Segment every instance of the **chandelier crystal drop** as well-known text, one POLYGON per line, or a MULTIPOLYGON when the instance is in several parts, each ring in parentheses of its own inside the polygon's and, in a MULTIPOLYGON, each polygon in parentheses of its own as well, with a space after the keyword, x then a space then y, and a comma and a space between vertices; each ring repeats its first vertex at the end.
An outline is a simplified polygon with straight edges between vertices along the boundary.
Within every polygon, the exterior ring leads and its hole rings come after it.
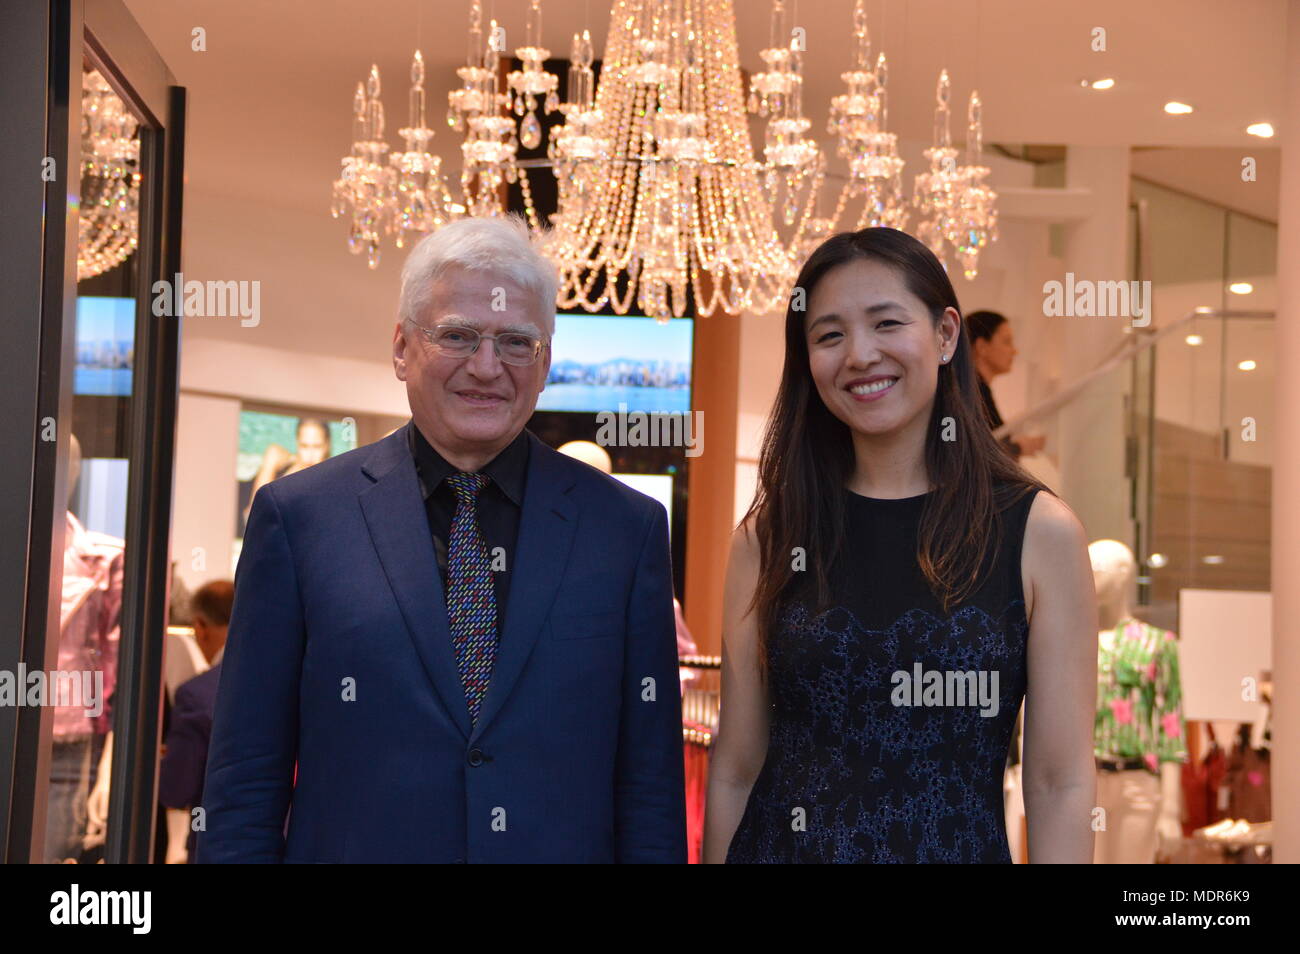
POLYGON ((550 56, 550 51, 541 46, 541 0, 531 0, 527 24, 527 44, 514 52, 524 66, 522 70, 509 72, 506 83, 513 96, 513 105, 516 115, 523 118, 518 140, 526 149, 534 149, 541 145, 541 126, 536 115, 537 97, 543 97, 545 112, 550 113, 558 108, 558 77, 546 71, 544 64, 550 56))
POLYGON ((138 122, 127 106, 98 71, 93 69, 82 73, 81 148, 82 155, 77 268, 78 281, 101 274, 125 261, 138 248, 139 192, 140 187, 138 122))

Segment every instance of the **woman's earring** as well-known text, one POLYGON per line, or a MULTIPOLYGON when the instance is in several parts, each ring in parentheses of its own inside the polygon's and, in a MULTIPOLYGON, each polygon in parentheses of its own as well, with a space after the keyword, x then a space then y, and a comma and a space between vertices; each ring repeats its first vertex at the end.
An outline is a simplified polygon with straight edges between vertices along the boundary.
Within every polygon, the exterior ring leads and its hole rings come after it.
POLYGON ((941 363, 946 363, 948 360, 949 355, 945 354, 941 356, 941 363))

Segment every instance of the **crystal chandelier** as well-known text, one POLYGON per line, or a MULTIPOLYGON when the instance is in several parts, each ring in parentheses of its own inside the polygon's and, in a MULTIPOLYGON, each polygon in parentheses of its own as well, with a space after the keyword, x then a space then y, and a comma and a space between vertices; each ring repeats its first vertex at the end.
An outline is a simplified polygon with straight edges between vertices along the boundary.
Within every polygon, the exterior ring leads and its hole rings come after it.
POLYGON ((846 160, 849 174, 830 219, 832 229, 857 231, 863 228, 883 226, 902 230, 906 228, 908 208, 903 195, 902 180, 903 161, 898 155, 897 135, 887 132, 887 59, 882 50, 872 64, 871 44, 863 0, 856 0, 853 16, 855 45, 855 67, 841 76, 848 90, 832 100, 827 131, 837 136, 837 154, 846 160), (861 200, 862 208, 855 221, 846 219, 845 212, 850 203, 861 200))
MULTIPOLYGON (((767 188, 768 172, 794 182, 808 171, 796 148, 783 152, 784 140, 771 140, 773 162, 756 162, 748 133, 731 0, 615 0, 594 112, 581 102, 569 102, 565 119, 591 119, 561 136, 554 155, 573 180, 562 186, 547 249, 560 272, 559 306, 597 311, 608 304, 619 315, 634 308, 661 319, 685 314, 689 291, 698 314, 772 311, 782 305, 796 273, 798 234, 806 225, 811 201, 788 241, 776 232, 777 211, 767 188)), ((781 119, 799 106, 793 89, 783 98, 781 119)), ((798 136, 797 125, 776 134, 798 136)))
POLYGON ((78 282, 100 274, 124 262, 138 246, 139 196, 140 185, 138 123, 126 105, 98 71, 93 69, 82 74, 81 148, 82 152, 77 271, 78 282))
POLYGON ((930 170, 916 175, 911 203, 904 197, 897 135, 888 131, 887 58, 872 50, 864 0, 854 0, 854 63, 842 76, 847 91, 831 101, 828 127, 849 172, 829 217, 816 216, 827 164, 803 110, 802 29, 790 27, 787 0, 772 0, 770 43, 744 97, 736 40, 733 0, 614 0, 600 83, 596 85, 589 31, 573 35, 565 102, 558 101, 558 78, 545 70, 550 51, 542 46, 541 0, 530 0, 525 44, 514 51, 521 65, 499 82, 504 33, 493 19, 484 37, 481 0, 472 0, 467 63, 456 71, 461 84, 449 94, 448 124, 463 135, 460 199, 455 200, 429 147, 434 132, 425 125, 424 64, 416 52, 404 151, 387 156, 377 67, 354 96, 354 145, 334 186, 333 215, 350 217, 349 247, 377 266, 382 235, 393 235, 398 246, 461 215, 490 216, 505 213, 506 184, 518 182, 529 224, 541 231, 526 167, 549 163, 556 181, 557 205, 542 247, 560 272, 558 307, 641 312, 663 320, 684 315, 692 298, 695 314, 767 312, 782 308, 803 258, 831 233, 880 225, 904 230, 915 210, 915 233, 945 263, 955 255, 968 279, 976 276, 979 252, 996 239, 996 197, 981 161, 982 131, 979 95, 971 93, 965 165, 948 136, 950 83, 946 69, 940 74, 930 170), (544 138, 538 110, 563 116, 547 136, 547 163, 518 163, 517 148, 537 149, 544 138), (766 121, 763 159, 754 158, 745 109, 766 121))
POLYGON ((991 171, 980 163, 982 148, 981 102, 977 92, 972 91, 968 112, 967 163, 960 166, 956 163, 959 152, 951 143, 949 122, 951 86, 947 70, 942 70, 937 84, 934 145, 923 153, 930 162, 930 170, 916 175, 913 202, 921 218, 915 232, 947 268, 950 248, 962 266, 966 279, 976 278, 979 252, 997 238, 996 194, 984 181, 991 171))

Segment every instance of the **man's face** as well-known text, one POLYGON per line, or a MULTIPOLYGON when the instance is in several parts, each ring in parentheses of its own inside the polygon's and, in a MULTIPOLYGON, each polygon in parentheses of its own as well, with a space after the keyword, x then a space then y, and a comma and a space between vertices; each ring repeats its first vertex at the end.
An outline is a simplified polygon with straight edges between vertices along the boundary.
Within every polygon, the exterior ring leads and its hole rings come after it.
POLYGON ((537 310, 536 298, 505 277, 494 273, 452 268, 433 284, 429 313, 415 317, 418 324, 431 329, 450 324, 473 329, 486 336, 520 331, 537 337, 547 344, 533 365, 520 366, 501 363, 491 340, 483 339, 473 356, 458 358, 439 353, 425 334, 398 321, 394 341, 394 367, 397 378, 405 382, 413 418, 425 437, 444 456, 491 459, 521 432, 534 410, 548 374, 550 362, 549 332, 537 310))

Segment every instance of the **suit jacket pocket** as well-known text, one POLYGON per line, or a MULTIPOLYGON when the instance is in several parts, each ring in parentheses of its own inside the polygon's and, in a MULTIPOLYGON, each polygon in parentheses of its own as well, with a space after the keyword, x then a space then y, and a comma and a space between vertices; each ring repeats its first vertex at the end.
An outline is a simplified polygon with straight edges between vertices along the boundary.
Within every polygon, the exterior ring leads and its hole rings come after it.
POLYGON ((560 612, 552 613, 549 623, 553 638, 565 640, 572 639, 584 639, 621 636, 624 630, 624 614, 620 611, 611 610, 588 612, 560 612))

